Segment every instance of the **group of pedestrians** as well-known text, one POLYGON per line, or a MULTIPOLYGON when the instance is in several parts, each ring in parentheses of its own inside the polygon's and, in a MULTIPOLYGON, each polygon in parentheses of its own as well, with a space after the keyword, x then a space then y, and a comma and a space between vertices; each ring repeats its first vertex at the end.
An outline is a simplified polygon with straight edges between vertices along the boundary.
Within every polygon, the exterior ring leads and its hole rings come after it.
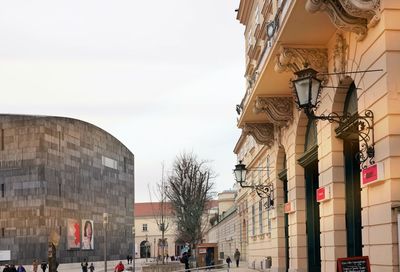
MULTIPOLYGON (((236 267, 239 267, 240 255, 240 253, 238 249, 236 249, 234 254, 234 258, 236 263, 236 267)), ((230 267, 230 265, 232 261, 229 255, 226 260, 228 267, 229 269, 230 267)))
MULTIPOLYGON (((6 264, 2 272, 26 272, 26 271, 25 267, 21 264, 16 268, 14 264, 6 264)), ((32 270, 33 272, 37 272, 38 271, 39 263, 37 260, 34 260, 32 264, 32 270)), ((42 262, 40 266, 42 270, 42 272, 46 272, 46 270, 48 266, 46 262, 42 262)))
POLYGON ((89 266, 87 261, 85 258, 82 263, 81 261, 81 264, 82 272, 88 272, 89 269, 91 271, 89 272, 94 272, 95 268, 94 269, 94 265, 92 262, 90 266, 89 266))

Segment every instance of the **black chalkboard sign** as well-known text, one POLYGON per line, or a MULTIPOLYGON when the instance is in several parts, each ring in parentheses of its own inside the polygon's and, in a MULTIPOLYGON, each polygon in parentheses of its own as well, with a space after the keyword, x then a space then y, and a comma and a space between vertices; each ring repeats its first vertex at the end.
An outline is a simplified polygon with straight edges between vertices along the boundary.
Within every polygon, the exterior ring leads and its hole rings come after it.
POLYGON ((337 271, 340 272, 371 272, 370 267, 369 259, 368 256, 359 256, 359 257, 339 258, 337 260, 337 271))

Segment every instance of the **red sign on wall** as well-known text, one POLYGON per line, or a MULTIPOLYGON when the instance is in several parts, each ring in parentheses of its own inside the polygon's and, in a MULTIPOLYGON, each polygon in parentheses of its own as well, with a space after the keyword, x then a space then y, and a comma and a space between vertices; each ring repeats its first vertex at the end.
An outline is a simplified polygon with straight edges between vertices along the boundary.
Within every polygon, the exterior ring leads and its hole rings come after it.
POLYGON ((321 187, 317 189, 316 192, 316 200, 319 202, 324 201, 326 198, 326 191, 325 187, 321 187))
POLYGON ((368 168, 362 170, 362 185, 365 186, 375 182, 381 180, 383 176, 383 165, 380 163, 379 163, 368 167, 368 168))
POLYGON ((290 213, 292 210, 291 203, 289 202, 287 203, 285 203, 284 206, 284 213, 290 213))

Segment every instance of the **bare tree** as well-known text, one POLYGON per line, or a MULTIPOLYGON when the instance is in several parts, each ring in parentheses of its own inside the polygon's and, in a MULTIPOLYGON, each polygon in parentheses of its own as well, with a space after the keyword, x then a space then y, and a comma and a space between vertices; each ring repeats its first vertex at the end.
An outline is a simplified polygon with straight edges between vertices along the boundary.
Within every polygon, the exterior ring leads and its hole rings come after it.
POLYGON ((177 223, 177 235, 179 239, 190 244, 192 247, 200 242, 203 237, 204 215, 207 209, 206 204, 211 200, 212 196, 211 190, 214 184, 211 180, 215 177, 211 168, 208 166, 206 161, 199 161, 195 155, 184 153, 177 157, 173 164, 172 171, 168 177, 168 188, 166 191, 167 196, 172 204, 172 208, 176 217, 177 223))
POLYGON ((165 262, 165 246, 167 242, 165 236, 166 231, 169 229, 169 222, 167 214, 170 212, 170 208, 168 206, 166 192, 166 186, 164 178, 164 162, 162 165, 162 177, 161 182, 156 185, 156 190, 154 193, 159 202, 157 204, 157 211, 154 207, 149 187, 149 192, 152 210, 153 215, 157 225, 161 233, 161 239, 159 239, 158 244, 161 249, 162 264, 166 263, 165 262))

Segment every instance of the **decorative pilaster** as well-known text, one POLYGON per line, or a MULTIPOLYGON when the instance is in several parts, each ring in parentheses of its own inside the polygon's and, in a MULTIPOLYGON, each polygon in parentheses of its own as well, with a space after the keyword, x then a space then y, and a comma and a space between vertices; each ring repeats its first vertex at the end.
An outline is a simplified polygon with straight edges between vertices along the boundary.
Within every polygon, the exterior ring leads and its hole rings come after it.
POLYGON ((288 121, 292 120, 293 114, 293 101, 291 97, 256 97, 255 105, 253 109, 255 113, 262 113, 266 114, 268 121, 280 127, 286 125, 288 121))
POLYGON ((360 41, 364 39, 367 34, 367 29, 373 27, 380 21, 380 0, 307 0, 306 5, 306 10, 312 13, 323 11, 327 13, 333 23, 337 28, 342 30, 356 33, 358 37, 357 40, 360 41))
POLYGON ((246 123, 243 128, 243 133, 247 135, 248 134, 250 134, 256 141, 259 144, 265 145, 271 147, 274 143, 274 125, 271 123, 246 123))
MULTIPOLYGON (((327 73, 328 69, 328 53, 326 48, 296 48, 283 46, 280 48, 280 52, 277 56, 275 60, 275 71, 279 73, 287 71, 296 72, 303 69, 306 63, 309 67, 321 73, 327 73)), ((325 83, 327 80, 327 76, 321 78, 325 83)))
POLYGON ((333 52, 334 64, 334 72, 339 74, 337 74, 337 75, 339 82, 344 79, 345 75, 344 73, 346 69, 346 52, 348 45, 347 47, 346 41, 343 36, 343 35, 338 33, 336 36, 336 42, 335 47, 333 52))

